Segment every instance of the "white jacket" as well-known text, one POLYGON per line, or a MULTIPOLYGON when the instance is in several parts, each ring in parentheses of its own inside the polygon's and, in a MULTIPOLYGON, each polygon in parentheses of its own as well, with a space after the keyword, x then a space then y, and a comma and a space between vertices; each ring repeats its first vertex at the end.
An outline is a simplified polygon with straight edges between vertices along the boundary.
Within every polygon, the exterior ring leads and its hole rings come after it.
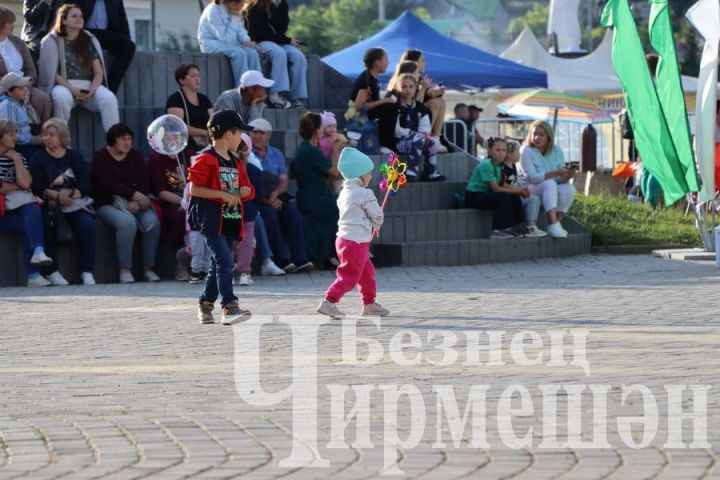
POLYGON ((242 43, 251 39, 243 24, 242 17, 231 15, 226 7, 222 4, 218 5, 211 2, 202 13, 198 23, 198 40, 202 51, 212 50, 211 43, 216 42, 220 44, 235 46, 241 46, 242 43))
POLYGON ((339 211, 338 233, 339 237, 359 243, 367 243, 371 241, 373 227, 380 227, 383 222, 383 212, 372 190, 363 186, 359 177, 343 181, 343 188, 337 200, 339 211))

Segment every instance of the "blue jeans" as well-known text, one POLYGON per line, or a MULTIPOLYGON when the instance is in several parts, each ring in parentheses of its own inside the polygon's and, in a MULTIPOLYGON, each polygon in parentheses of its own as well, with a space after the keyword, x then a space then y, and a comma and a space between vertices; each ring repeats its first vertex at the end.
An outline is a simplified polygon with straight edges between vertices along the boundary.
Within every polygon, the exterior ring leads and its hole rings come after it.
POLYGON ((234 79, 234 86, 239 86, 241 76, 245 72, 249 70, 262 71, 259 55, 256 49, 238 44, 230 44, 214 41, 204 41, 201 50, 205 53, 218 53, 227 56, 230 61, 234 79))
POLYGON ((255 219, 254 226, 254 232, 256 243, 256 256, 263 261, 274 256, 269 243, 266 227, 262 216, 258 213, 255 219))
POLYGON ((206 244, 211 253, 210 268, 206 280, 204 290, 200 296, 199 301, 214 303, 220 295, 222 305, 224 306, 237 299, 233 291, 233 275, 234 263, 232 257, 232 247, 234 242, 233 238, 222 235, 219 236, 205 237, 206 244))
POLYGON ((20 237, 22 255, 26 270, 29 275, 39 273, 38 268, 30 263, 34 249, 38 247, 44 247, 43 224, 41 209, 36 203, 30 203, 16 209, 6 212, 4 216, 0 218, 0 233, 16 236, 20 237))
POLYGON ((270 89, 270 94, 275 94, 279 92, 290 92, 290 99, 308 99, 307 82, 307 61, 305 55, 298 49, 291 45, 279 45, 273 42, 263 41, 260 44, 267 54, 271 62, 271 78, 276 82, 270 89))
POLYGON ((116 249, 119 267, 125 269, 130 269, 132 265, 132 255, 135 238, 138 228, 142 233, 143 262, 145 266, 154 266, 161 232, 160 223, 153 207, 133 215, 125 210, 121 210, 110 205, 105 205, 97 209, 97 216, 115 231, 116 241, 116 249))
POLYGON ((285 246, 285 239, 286 237, 290 247, 290 260, 297 265, 301 265, 308 262, 308 256, 304 233, 303 218, 295 204, 291 202, 287 196, 283 196, 282 201, 284 202, 283 207, 280 211, 277 211, 267 204, 259 203, 259 210, 264 219, 271 247, 276 254, 277 259, 281 263, 287 263, 288 257, 287 250, 285 246))
MULTIPOLYGON (((81 209, 71 213, 63 214, 74 231, 80 250, 80 272, 93 272, 94 268, 96 241, 96 233, 95 218, 93 214, 81 209)), ((46 246, 46 252, 53 260, 53 265, 49 267, 51 272, 59 270, 59 265, 57 257, 57 249, 50 232, 48 232, 46 246)), ((47 212, 43 210, 43 216, 48 226, 47 212)))

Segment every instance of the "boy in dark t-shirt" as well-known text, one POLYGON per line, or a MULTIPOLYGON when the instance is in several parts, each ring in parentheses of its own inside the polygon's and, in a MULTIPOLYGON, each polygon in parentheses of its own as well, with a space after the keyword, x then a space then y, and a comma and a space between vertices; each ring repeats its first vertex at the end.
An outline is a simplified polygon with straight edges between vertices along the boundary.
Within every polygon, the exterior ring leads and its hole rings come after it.
POLYGON ((211 117, 207 127, 213 144, 198 155, 189 170, 190 191, 191 197, 188 215, 191 228, 201 232, 211 253, 211 262, 204 289, 199 299, 198 320, 204 324, 214 323, 212 312, 216 298, 221 296, 222 314, 222 324, 228 325, 246 320, 252 315, 249 311, 240 309, 237 298, 233 292, 233 262, 231 254, 233 242, 244 238, 242 199, 254 199, 254 188, 250 182, 244 165, 231 153, 238 150, 241 139, 241 130, 249 131, 253 128, 245 124, 237 113, 229 110, 220 110, 211 117))

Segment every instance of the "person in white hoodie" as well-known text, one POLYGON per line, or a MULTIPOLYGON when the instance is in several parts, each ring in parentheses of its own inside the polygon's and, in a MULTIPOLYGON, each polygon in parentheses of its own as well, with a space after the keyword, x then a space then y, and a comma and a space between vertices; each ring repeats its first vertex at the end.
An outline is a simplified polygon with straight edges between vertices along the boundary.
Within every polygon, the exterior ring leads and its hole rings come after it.
POLYGON ((258 52, 262 50, 259 46, 252 41, 244 25, 241 9, 244 4, 243 0, 213 0, 204 10, 199 20, 197 35, 201 51, 205 53, 220 53, 226 55, 230 61, 234 79, 234 86, 239 86, 241 77, 244 72, 250 70, 261 70, 260 58, 258 52))
POLYGON ((386 316, 390 312, 375 302, 376 294, 375 270, 369 255, 369 246, 375 228, 379 229, 383 222, 383 212, 372 190, 367 188, 372 177, 373 163, 368 156, 353 148, 347 147, 341 152, 338 163, 338 169, 344 178, 343 187, 337 200, 339 210, 338 231, 335 245, 340 263, 336 270, 337 278, 328 289, 316 312, 341 320, 346 315, 337 308, 337 302, 357 285, 363 301, 361 316, 386 316))

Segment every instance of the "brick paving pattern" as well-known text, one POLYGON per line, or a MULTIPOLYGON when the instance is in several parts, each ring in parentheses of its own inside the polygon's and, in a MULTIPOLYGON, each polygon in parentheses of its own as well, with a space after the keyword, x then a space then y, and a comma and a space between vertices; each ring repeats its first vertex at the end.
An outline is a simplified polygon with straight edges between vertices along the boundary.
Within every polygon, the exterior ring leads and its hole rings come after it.
MULTIPOLYGON (((642 256, 606 256, 602 255, 471 267, 390 268, 378 270, 379 301, 393 312, 377 331, 367 320, 358 324, 358 336, 378 340, 387 350, 391 337, 401 331, 415 331, 422 340, 420 365, 398 367, 387 354, 377 365, 366 367, 340 365, 340 327, 330 322, 321 327, 318 345, 318 450, 292 428, 291 401, 260 408, 245 403, 236 392, 233 363, 235 335, 242 335, 243 326, 199 325, 194 317, 199 287, 175 282, 38 289, 0 289, 0 307, 4 313, 0 348, 0 479, 203 478, 333 478, 350 479, 377 478, 384 466, 383 427, 388 422, 377 390, 371 400, 370 438, 375 448, 353 448, 354 425, 346 430, 347 449, 330 449, 329 384, 412 384, 422 393, 427 412, 419 446, 398 450, 397 465, 408 478, 573 479, 719 478, 720 428, 718 333, 720 303, 718 270, 710 262, 677 262, 642 256), (429 365, 442 355, 427 339, 428 332, 456 332, 461 355, 466 331, 505 330, 508 336, 529 329, 546 338, 550 329, 588 329, 587 354, 591 371, 589 377, 577 366, 520 366, 505 354, 505 366, 429 365), (543 436, 541 384, 608 384, 608 449, 537 448, 543 436), (455 387, 461 413, 471 385, 488 385, 487 449, 467 448, 472 433, 468 424, 461 447, 454 448, 447 425, 441 426, 445 447, 436 449, 436 407, 432 387, 441 383, 455 387), (663 385, 701 384, 713 387, 708 393, 707 420, 709 448, 665 449, 667 405, 663 385), (640 415, 638 397, 630 397, 623 407, 620 402, 621 385, 644 384, 655 394, 660 414, 659 430, 646 448, 632 449, 618 438, 617 416, 640 415), (501 391, 512 383, 526 386, 532 397, 533 413, 512 418, 517 437, 533 428, 531 448, 511 449, 502 443, 496 408, 501 391), (330 463, 328 468, 281 468, 277 463, 289 456, 293 438, 330 463)), ((254 287, 237 289, 243 305, 258 315, 311 315, 333 274, 328 271, 277 278, 257 278, 254 287)), ((291 333, 285 325, 264 326, 260 348, 264 389, 277 392, 290 384, 291 333)), ((396 426, 403 440, 414 427, 408 402, 400 401, 396 426)), ((359 297, 356 291, 343 300, 341 308, 350 314, 359 311, 359 297)), ((592 409, 583 410, 583 439, 591 436, 592 409)), ((569 428, 560 413, 557 428, 561 434, 569 428)), ((692 438, 692 422, 685 422, 684 439, 692 438)), ((348 395, 345 413, 355 402, 348 395)), ((567 406, 558 400, 559 412, 567 406)))

